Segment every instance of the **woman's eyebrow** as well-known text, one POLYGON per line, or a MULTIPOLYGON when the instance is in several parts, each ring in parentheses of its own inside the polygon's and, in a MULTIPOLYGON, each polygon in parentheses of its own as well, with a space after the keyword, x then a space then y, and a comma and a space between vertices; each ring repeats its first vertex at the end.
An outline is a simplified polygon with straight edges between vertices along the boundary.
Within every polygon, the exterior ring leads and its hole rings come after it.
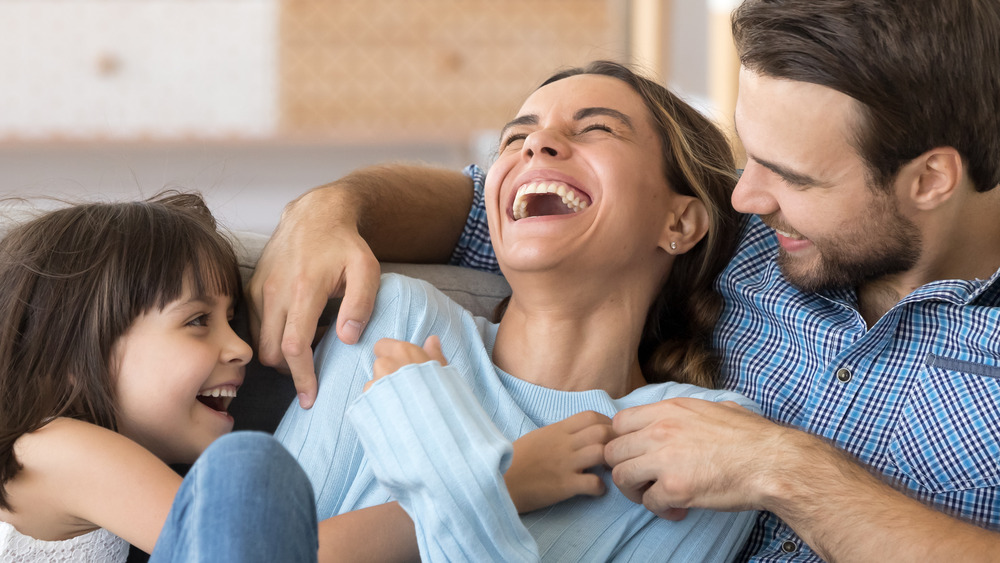
POLYGON ((634 128, 630 117, 627 115, 617 110, 604 107, 591 107, 584 108, 576 112, 574 119, 578 121, 593 116, 600 115, 610 117, 620 121, 629 129, 634 132, 634 128))
MULTIPOLYGON (((577 121, 590 117, 599 115, 613 118, 621 122, 629 129, 634 132, 635 130, 630 117, 624 113, 617 110, 605 107, 589 107, 578 110, 574 115, 574 120, 577 121)), ((502 139, 505 135, 507 130, 513 127, 524 125, 536 125, 539 121, 539 117, 534 114, 527 114, 517 117, 509 122, 501 129, 500 136, 502 139)))
POLYGON ((500 133, 500 137, 503 138, 507 130, 513 127, 524 125, 533 125, 538 123, 538 116, 534 114, 528 114, 526 115, 519 116, 504 125, 500 133))

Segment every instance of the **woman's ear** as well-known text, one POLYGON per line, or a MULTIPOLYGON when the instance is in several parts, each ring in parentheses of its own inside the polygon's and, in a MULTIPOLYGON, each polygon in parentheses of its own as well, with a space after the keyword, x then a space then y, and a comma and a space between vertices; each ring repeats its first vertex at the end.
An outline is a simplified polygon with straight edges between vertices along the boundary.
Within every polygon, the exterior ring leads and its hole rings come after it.
POLYGON ((676 202, 666 221, 658 246, 673 255, 682 254, 690 250, 694 246, 706 235, 709 225, 709 219, 707 210, 704 204, 700 199, 690 196, 675 195, 676 202))

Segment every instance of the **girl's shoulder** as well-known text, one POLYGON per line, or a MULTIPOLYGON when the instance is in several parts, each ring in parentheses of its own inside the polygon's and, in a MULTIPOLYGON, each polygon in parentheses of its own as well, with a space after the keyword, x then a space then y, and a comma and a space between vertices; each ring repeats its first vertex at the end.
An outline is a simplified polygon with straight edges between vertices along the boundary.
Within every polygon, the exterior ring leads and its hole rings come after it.
POLYGON ((58 540, 77 532, 94 530, 97 526, 81 520, 67 511, 62 501, 75 484, 75 469, 87 472, 88 458, 93 456, 93 452, 85 456, 82 452, 91 450, 91 444, 100 443, 103 434, 110 431, 89 423, 67 418, 55 418, 38 430, 21 436, 15 444, 14 451, 21 468, 12 480, 6 483, 6 489, 13 512, 3 512, 3 520, 11 524, 23 534, 42 540, 58 540))
POLYGON ((37 431, 21 436, 15 445, 15 453, 23 468, 6 486, 14 513, 4 512, 4 519, 24 534, 43 540, 62 540, 103 527, 130 541, 151 549, 182 478, 146 449, 122 435, 93 424, 69 418, 56 418, 37 431))

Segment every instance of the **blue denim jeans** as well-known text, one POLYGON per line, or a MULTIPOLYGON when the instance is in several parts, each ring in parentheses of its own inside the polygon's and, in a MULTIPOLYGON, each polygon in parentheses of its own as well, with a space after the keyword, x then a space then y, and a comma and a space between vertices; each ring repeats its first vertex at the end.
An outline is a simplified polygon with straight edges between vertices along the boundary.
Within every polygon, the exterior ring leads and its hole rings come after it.
POLYGON ((312 488, 304 472, 291 455, 270 435, 259 432, 236 432, 218 439, 200 456, 183 481, 150 559, 150 563, 169 562, 316 562, 318 548, 317 521, 312 488))

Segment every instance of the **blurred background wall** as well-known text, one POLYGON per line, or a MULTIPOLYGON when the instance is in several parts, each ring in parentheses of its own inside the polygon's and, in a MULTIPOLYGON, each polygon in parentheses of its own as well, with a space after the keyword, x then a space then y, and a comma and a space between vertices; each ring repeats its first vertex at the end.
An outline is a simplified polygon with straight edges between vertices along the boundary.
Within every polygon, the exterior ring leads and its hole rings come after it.
POLYGON ((473 162, 488 166, 499 126, 511 118, 527 94, 554 70, 603 58, 639 65, 728 128, 735 97, 735 65, 727 19, 735 0, 0 0, 0 195, 111 199, 142 197, 166 187, 200 190, 227 227, 271 233, 285 203, 303 192, 364 165, 392 160, 417 161, 456 169, 473 162))

